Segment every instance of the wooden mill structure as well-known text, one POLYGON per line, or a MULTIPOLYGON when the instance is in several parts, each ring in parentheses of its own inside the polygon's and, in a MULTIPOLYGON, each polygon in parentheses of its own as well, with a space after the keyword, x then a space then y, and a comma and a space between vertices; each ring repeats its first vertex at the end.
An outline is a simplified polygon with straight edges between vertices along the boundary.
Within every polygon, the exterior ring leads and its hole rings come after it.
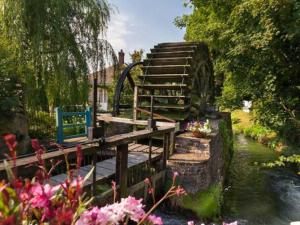
POLYGON ((143 62, 131 64, 124 71, 121 75, 115 90, 114 107, 115 115, 118 115, 121 106, 120 101, 122 91, 126 77, 134 90, 134 119, 140 118, 140 113, 150 114, 151 104, 151 96, 153 99, 152 104, 154 117, 161 120, 165 120, 170 122, 183 121, 189 118, 197 118, 205 113, 208 107, 211 106, 214 100, 214 84, 213 69, 208 48, 206 44, 201 42, 178 42, 174 43, 162 43, 155 46, 154 47, 143 62), (130 74, 131 69, 140 64, 144 73, 139 76, 140 81, 135 84, 130 74))
MULTIPOLYGON (((93 117, 93 128, 97 128, 97 124, 101 124, 101 136, 89 135, 89 139, 81 140, 82 149, 84 156, 84 161, 75 174, 85 177, 93 167, 92 175, 85 184, 87 191, 93 195, 105 198, 111 195, 111 191, 99 194, 96 187, 104 181, 111 180, 116 180, 120 196, 124 196, 135 193, 144 188, 143 180, 147 177, 151 178, 154 185, 159 179, 164 184, 167 159, 173 154, 175 135, 175 122, 182 122, 190 118, 196 118, 203 114, 214 98, 213 87, 213 71, 208 49, 204 43, 192 42, 180 42, 176 43, 164 43, 156 45, 142 62, 132 64, 127 67, 120 76, 116 87, 113 106, 114 116, 102 115, 96 117, 95 110, 93 117), (126 78, 134 91, 133 119, 129 119, 117 117, 121 108, 120 99, 126 78), (122 124, 131 129, 125 133, 109 136, 105 135, 104 126, 108 123, 122 124), (138 65, 142 65, 143 74, 139 76, 140 82, 136 84, 130 75, 131 69, 138 65), (154 146, 152 140, 158 136, 162 142, 160 146, 154 146), (143 119, 142 113, 150 116, 150 120, 143 119), (155 124, 152 120, 158 120, 155 124)), ((76 160, 76 143, 65 144, 63 151, 56 149, 43 154, 42 158, 47 162, 63 159, 66 154, 71 163, 76 160)), ((31 166, 39 161, 34 154, 17 158, 16 165, 21 176, 33 175, 38 167, 31 166)), ((64 182, 67 177, 66 166, 62 165, 58 171, 54 172, 48 181, 54 185, 64 182)), ((1 179, 5 177, 5 163, 0 162, 1 179)))

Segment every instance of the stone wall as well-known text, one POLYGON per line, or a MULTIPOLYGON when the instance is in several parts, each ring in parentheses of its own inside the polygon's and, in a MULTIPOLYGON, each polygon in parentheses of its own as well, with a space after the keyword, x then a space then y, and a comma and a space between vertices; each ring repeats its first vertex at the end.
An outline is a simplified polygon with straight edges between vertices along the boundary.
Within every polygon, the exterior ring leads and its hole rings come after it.
POLYGON ((185 188, 187 192, 193 194, 199 191, 206 189, 213 184, 223 182, 226 174, 226 167, 228 159, 226 151, 231 151, 228 147, 228 140, 224 140, 228 136, 232 137, 231 127, 227 131, 225 136, 219 129, 220 125, 226 124, 230 124, 230 114, 222 113, 220 119, 210 120, 213 127, 213 132, 206 138, 194 138, 191 133, 184 133, 176 137, 175 152, 170 158, 167 163, 167 174, 170 179, 174 171, 179 172, 178 182, 185 188))

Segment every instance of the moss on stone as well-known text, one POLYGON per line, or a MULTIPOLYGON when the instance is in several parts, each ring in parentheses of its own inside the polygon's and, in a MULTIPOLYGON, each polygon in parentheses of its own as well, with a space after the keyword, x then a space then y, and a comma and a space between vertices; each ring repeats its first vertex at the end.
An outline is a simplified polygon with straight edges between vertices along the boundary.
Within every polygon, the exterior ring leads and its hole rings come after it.
POLYGON ((204 219, 210 219, 217 220, 220 214, 221 210, 222 195, 222 191, 221 184, 215 184, 205 190, 201 191, 200 191, 195 194, 190 194, 186 196, 183 197, 182 203, 182 207, 189 210, 193 211, 199 218, 204 219))
POLYGON ((228 127, 231 127, 231 121, 227 121, 223 120, 219 122, 219 131, 223 139, 223 152, 224 168, 226 173, 228 171, 231 160, 233 153, 233 139, 232 130, 228 127))

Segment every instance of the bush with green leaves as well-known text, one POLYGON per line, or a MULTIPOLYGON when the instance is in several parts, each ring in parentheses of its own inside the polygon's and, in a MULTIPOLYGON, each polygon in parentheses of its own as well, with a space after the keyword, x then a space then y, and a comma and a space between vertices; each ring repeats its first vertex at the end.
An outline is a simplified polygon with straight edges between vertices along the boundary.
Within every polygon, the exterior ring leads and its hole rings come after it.
POLYGON ((191 15, 176 19, 175 23, 180 27, 186 26, 186 32, 185 39, 189 41, 197 41, 201 40, 207 42, 211 49, 216 78, 225 74, 225 80, 222 95, 219 99, 221 106, 233 109, 240 106, 242 99, 253 100, 253 107, 256 112, 256 120, 262 125, 275 130, 289 141, 300 143, 300 69, 299 65, 300 55, 300 33, 299 29, 300 21, 300 2, 296 0, 238 0, 220 1, 192 0, 187 3, 195 9, 191 15))

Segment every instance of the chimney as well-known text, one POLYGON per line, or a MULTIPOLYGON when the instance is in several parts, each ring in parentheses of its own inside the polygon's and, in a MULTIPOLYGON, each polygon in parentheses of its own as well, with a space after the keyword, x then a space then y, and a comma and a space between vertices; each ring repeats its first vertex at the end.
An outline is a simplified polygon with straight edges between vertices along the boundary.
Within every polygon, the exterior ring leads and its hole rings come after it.
POLYGON ((118 52, 119 59, 118 57, 119 61, 119 66, 125 65, 124 64, 124 57, 125 55, 122 49, 121 49, 119 53, 118 52))

